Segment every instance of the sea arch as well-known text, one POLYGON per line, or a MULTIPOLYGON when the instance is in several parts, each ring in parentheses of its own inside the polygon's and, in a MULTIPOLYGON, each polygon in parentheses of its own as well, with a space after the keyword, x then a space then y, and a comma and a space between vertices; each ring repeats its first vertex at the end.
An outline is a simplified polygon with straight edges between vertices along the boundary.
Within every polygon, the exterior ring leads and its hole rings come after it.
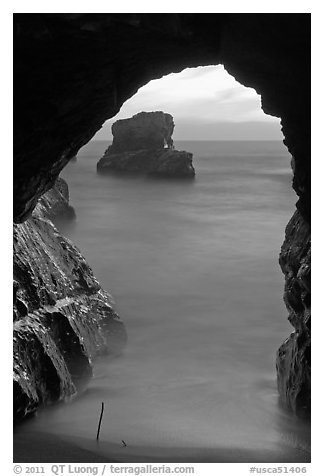
POLYGON ((281 118, 284 141, 293 158, 293 187, 298 196, 295 213, 288 225, 280 261, 286 280, 284 297, 294 331, 278 351, 277 362, 279 392, 284 403, 297 414, 308 415, 310 410, 310 73, 310 14, 84 14, 14 14, 15 49, 14 74, 15 99, 14 104, 15 123, 14 136, 14 221, 20 224, 29 216, 41 195, 50 189, 61 170, 83 145, 89 141, 107 119, 116 115, 122 104, 147 82, 172 72, 178 72, 188 67, 223 64, 226 70, 242 84, 253 88, 261 95, 264 112, 281 118))

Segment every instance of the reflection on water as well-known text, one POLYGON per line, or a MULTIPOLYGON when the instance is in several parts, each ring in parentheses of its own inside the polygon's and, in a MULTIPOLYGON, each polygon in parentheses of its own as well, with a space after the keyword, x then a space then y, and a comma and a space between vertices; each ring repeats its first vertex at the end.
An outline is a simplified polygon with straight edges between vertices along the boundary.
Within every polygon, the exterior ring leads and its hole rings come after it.
POLYGON ((82 150, 76 163, 70 164, 62 175, 69 182, 71 201, 78 219, 62 230, 82 251, 103 286, 114 295, 117 310, 125 322, 129 337, 127 349, 122 357, 113 360, 101 359, 95 366, 94 377, 87 390, 68 404, 54 406, 23 427, 94 440, 102 400, 106 406, 101 432, 101 451, 111 452, 123 440, 127 441, 129 459, 160 457, 164 454, 174 457, 191 449, 199 460, 222 460, 214 449, 225 448, 237 451, 259 450, 260 454, 269 450, 284 453, 284 448, 309 449, 309 427, 282 410, 278 404, 275 376, 275 351, 291 330, 282 298, 284 281, 278 263, 278 254, 284 235, 284 228, 292 213, 296 199, 291 188, 290 158, 282 144, 274 142, 256 143, 197 142, 176 144, 176 148, 193 152, 197 176, 195 182, 159 181, 142 178, 98 176, 95 164, 108 144, 94 141, 82 150))

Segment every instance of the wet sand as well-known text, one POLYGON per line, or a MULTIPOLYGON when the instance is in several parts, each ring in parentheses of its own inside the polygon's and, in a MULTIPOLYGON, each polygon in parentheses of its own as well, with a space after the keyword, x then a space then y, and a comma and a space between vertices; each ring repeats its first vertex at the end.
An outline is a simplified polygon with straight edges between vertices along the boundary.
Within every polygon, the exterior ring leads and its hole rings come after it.
POLYGON ((122 443, 111 443, 79 438, 68 438, 40 432, 22 433, 14 434, 14 463, 105 463, 109 462, 132 463, 156 463, 161 462, 200 463, 310 463, 310 453, 301 449, 282 445, 276 450, 264 448, 255 450, 251 449, 229 448, 224 447, 200 449, 194 448, 169 448, 129 446, 124 447, 122 443))

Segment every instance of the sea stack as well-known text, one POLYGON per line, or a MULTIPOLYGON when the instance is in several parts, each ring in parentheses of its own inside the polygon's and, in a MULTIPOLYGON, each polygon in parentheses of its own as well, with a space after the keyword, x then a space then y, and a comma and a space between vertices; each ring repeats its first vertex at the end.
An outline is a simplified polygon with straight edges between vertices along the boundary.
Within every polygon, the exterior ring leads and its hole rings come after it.
POLYGON ((116 121, 112 126, 113 143, 107 149, 97 165, 97 171, 100 173, 123 173, 142 174, 150 176, 174 178, 193 178, 195 175, 195 170, 192 164, 192 155, 190 152, 174 150, 172 136, 174 128, 174 123, 172 115, 159 111, 155 112, 141 112, 130 118, 116 121))

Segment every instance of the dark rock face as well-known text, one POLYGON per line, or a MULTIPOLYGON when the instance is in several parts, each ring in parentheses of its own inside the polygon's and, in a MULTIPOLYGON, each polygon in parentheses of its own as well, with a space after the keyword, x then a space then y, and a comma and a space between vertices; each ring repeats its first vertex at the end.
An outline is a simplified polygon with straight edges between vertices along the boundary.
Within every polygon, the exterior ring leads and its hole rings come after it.
POLYGON ((97 164, 97 170, 101 173, 107 173, 109 172, 145 174, 151 176, 174 178, 187 178, 194 177, 195 171, 192 162, 192 154, 185 151, 177 151, 173 149, 173 141, 171 137, 174 129, 174 124, 172 116, 160 111, 155 112, 142 112, 128 119, 116 121, 112 126, 113 142, 111 146, 109 146, 104 155, 97 164))
POLYGON ((181 151, 166 149, 151 150, 143 149, 145 150, 131 151, 118 154, 110 153, 109 149, 98 163, 97 168, 98 172, 103 173, 113 172, 120 173, 145 174, 149 176, 172 178, 192 178, 196 175, 192 162, 192 154, 185 151, 181 151))
POLYGON ((57 188, 44 196, 31 217, 22 224, 14 225, 14 420, 18 421, 36 410, 39 406, 63 399, 75 393, 92 374, 91 362, 97 355, 107 353, 115 354, 121 351, 126 339, 125 331, 122 323, 112 307, 110 296, 101 288, 92 271, 76 247, 67 239, 62 236, 47 217, 51 212, 51 203, 57 212, 56 198, 58 193, 57 188))
MULTIPOLYGON (((105 120, 115 115, 123 103, 148 81, 185 68, 221 63, 242 84, 255 88, 262 98, 262 108, 267 113, 281 118, 284 141, 293 157, 294 178, 293 186, 298 196, 297 208, 304 227, 310 224, 310 14, 82 14, 14 14, 14 112, 15 118, 14 141, 14 220, 22 223, 31 213, 41 195, 50 189, 63 167, 100 128, 105 120)), ((302 375, 307 376, 308 362, 300 351, 302 344, 290 345, 291 352, 280 353, 279 390, 284 403, 297 412, 310 404, 304 397, 302 405, 293 390, 294 382, 302 375)), ((295 252, 286 254, 284 271, 287 284, 285 295, 295 328, 304 328, 303 288, 298 277, 291 282, 291 275, 297 271, 293 263, 301 258, 306 242, 300 240, 297 232, 291 234, 291 247, 295 252), (292 300, 297 303, 292 313, 292 300)), ((309 392, 307 386, 297 395, 304 395, 309 392)), ((302 240, 307 240, 306 234, 301 233, 302 240)))
POLYGON ((297 414, 301 416, 309 416, 310 412, 311 377, 311 352, 310 348, 311 338, 310 333, 311 321, 310 317, 311 297, 311 263, 310 230, 309 224, 301 216, 297 210, 286 227, 286 237, 280 253, 280 264, 286 279, 284 298, 289 314, 288 318, 295 330, 279 349, 277 353, 277 365, 278 387, 281 398, 286 405, 297 414))
POLYGON ((130 151, 135 151, 145 149, 163 149, 166 144, 168 148, 172 148, 173 142, 171 137, 173 133, 174 127, 173 117, 169 114, 158 111, 153 112, 142 112, 135 115, 131 118, 116 121, 112 126, 113 143, 110 147, 111 153, 118 153, 130 151))

